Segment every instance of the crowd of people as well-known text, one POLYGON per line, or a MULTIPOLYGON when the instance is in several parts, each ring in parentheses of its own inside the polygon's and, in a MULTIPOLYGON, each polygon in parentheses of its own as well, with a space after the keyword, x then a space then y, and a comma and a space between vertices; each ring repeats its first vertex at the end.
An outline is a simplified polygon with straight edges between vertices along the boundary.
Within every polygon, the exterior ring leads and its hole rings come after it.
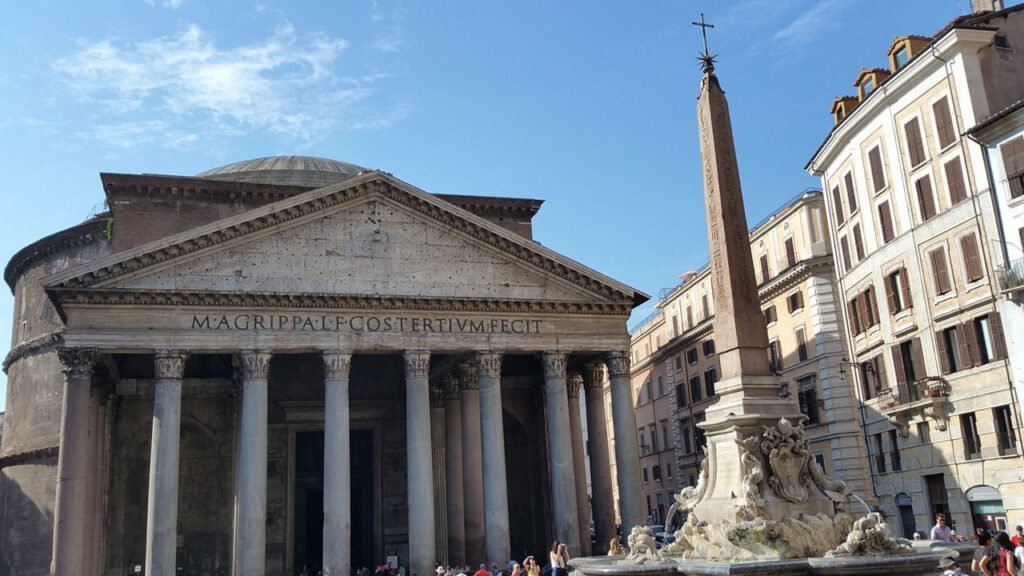
MULTIPOLYGON (((503 567, 493 563, 489 568, 483 563, 479 564, 479 568, 474 572, 469 565, 464 566, 452 565, 445 566, 439 565, 435 570, 435 576, 568 576, 568 564, 570 557, 566 544, 556 540, 552 545, 548 555, 548 561, 542 566, 532 554, 524 558, 521 563, 512 559, 503 567)), ((354 576, 370 576, 357 573, 354 576)), ((375 574, 372 576, 383 576, 375 574)))
MULTIPOLYGON (((1024 576, 1024 526, 1017 525, 1013 537, 1004 531, 992 532, 983 528, 979 528, 972 539, 977 545, 972 558, 969 572, 965 572, 960 564, 958 555, 953 553, 940 559, 939 566, 943 571, 941 576, 967 576, 968 574, 976 576, 1024 576)), ((944 514, 936 515, 936 524, 930 532, 931 540, 946 542, 963 542, 967 539, 958 538, 955 531, 946 526, 944 514)), ((915 533, 916 540, 919 535, 915 533)))

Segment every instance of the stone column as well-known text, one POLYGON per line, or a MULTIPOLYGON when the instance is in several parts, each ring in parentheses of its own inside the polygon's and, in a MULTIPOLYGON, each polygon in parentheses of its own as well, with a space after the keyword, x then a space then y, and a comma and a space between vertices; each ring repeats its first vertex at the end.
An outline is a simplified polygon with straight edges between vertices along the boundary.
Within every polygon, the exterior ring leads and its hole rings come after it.
POLYGON ((440 564, 448 565, 447 540, 446 472, 445 459, 445 417, 443 389, 436 385, 430 387, 432 464, 434 501, 435 505, 434 514, 434 525, 436 538, 434 559, 440 564))
POLYGON ((616 537, 614 508, 610 462, 603 387, 604 365, 596 362, 587 364, 583 374, 585 387, 587 426, 590 452, 589 457, 591 476, 591 490, 593 495, 591 505, 595 528, 596 547, 592 554, 602 555, 607 553, 610 539, 616 537))
POLYGON ((567 383, 569 419, 575 478, 578 521, 580 537, 580 555, 588 556, 592 554, 589 528, 590 512, 585 470, 586 450, 583 436, 580 409, 579 391, 584 382, 580 373, 574 372, 568 375, 567 383))
POLYGON ((612 412, 615 440, 616 459, 622 529, 624 535, 629 534, 633 526, 643 525, 646 518, 643 503, 643 495, 640 478, 639 450, 636 438, 636 422, 629 379, 630 361, 627 351, 616 351, 608 354, 606 360, 609 374, 612 400, 612 412))
POLYGON ((79 574, 87 559, 92 543, 92 536, 87 529, 86 514, 87 485, 91 484, 94 469, 89 459, 89 438, 85 432, 90 420, 90 395, 92 366, 97 350, 77 348, 59 348, 57 351, 64 375, 63 397, 61 417, 60 450, 59 449, 52 549, 51 574, 61 576, 79 574))
POLYGON ((407 466, 408 504, 409 563, 413 574, 426 575, 432 574, 435 549, 433 485, 429 391, 428 379, 430 363, 430 353, 426 351, 407 351, 404 356, 405 363, 406 391, 407 466))
POLYGON ((162 350, 157 352, 155 360, 154 402, 149 477, 148 505, 147 509, 145 574, 152 576, 175 576, 176 570, 177 523, 181 405, 181 390, 185 358, 185 354, 177 351, 162 350))
POLYGON ((349 378, 351 354, 339 351, 323 352, 325 377, 324 480, 323 575, 328 576, 349 576, 351 561, 351 495, 349 378))
POLYGON ((508 490, 506 469, 501 384, 502 354, 493 352, 478 354, 479 389, 483 476, 485 519, 485 544, 487 563, 503 566, 511 559, 509 525, 508 490))
POLYGON ((267 428, 268 422, 267 402, 268 382, 268 369, 271 353, 262 351, 248 350, 240 354, 242 373, 242 403, 239 434, 238 469, 236 477, 235 498, 237 524, 235 528, 234 559, 234 572, 235 576, 263 575, 265 571, 266 545, 267 428))
POLYGON ((463 463, 462 418, 459 384, 458 379, 453 375, 448 375, 442 383, 445 403, 446 478, 447 546, 449 565, 466 565, 464 485, 463 463))
POLYGON ((555 538, 567 544, 570 555, 574 557, 580 555, 579 524, 572 444, 569 417, 568 394, 566 380, 566 365, 567 357, 565 353, 545 352, 542 357, 544 369, 546 405, 546 416, 549 452, 552 502, 555 538))
POLYGON ((478 369, 476 363, 467 363, 457 366, 461 396, 463 459, 465 536, 465 550, 466 562, 473 566, 486 560, 483 481, 481 425, 478 369))

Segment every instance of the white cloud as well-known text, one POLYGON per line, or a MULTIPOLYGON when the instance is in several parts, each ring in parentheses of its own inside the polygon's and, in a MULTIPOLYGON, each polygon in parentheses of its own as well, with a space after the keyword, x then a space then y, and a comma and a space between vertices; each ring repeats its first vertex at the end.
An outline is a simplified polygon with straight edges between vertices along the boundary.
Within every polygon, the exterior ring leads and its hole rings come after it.
MULTIPOLYGON (((183 4, 184 0, 163 0, 162 5, 167 8, 174 9, 178 9, 183 4)), ((155 4, 154 0, 145 0, 145 2, 151 6, 154 6, 155 4)))
POLYGON ((773 39, 789 46, 795 46, 810 43, 827 30, 836 27, 838 23, 838 13, 844 8, 850 5, 855 0, 822 0, 813 4, 811 8, 803 12, 787 25, 773 34, 773 39))
POLYGON ((182 146, 202 140, 206 136, 241 135, 264 130, 300 140, 315 140, 335 127, 376 126, 380 119, 394 117, 393 110, 375 111, 366 102, 375 93, 375 85, 388 75, 344 76, 339 71, 339 60, 349 45, 345 40, 319 33, 299 34, 287 22, 262 42, 223 49, 197 25, 191 25, 180 34, 137 43, 127 43, 104 40, 82 44, 77 52, 57 61, 53 67, 78 98, 99 104, 97 126, 79 135, 119 145, 160 141, 164 146, 182 146), (153 130, 164 134, 146 135, 153 130))

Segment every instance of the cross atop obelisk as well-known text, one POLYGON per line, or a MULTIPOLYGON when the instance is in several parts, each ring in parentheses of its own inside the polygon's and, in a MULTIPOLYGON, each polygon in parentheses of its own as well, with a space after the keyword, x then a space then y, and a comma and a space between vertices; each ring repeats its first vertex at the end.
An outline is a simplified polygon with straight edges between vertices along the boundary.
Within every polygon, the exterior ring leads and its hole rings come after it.
POLYGON ((701 27, 704 49, 698 59, 702 62, 702 65, 705 72, 712 71, 714 66, 714 55, 710 53, 707 40, 707 29, 716 27, 714 25, 705 23, 704 13, 700 13, 700 22, 692 22, 693 25, 701 27))

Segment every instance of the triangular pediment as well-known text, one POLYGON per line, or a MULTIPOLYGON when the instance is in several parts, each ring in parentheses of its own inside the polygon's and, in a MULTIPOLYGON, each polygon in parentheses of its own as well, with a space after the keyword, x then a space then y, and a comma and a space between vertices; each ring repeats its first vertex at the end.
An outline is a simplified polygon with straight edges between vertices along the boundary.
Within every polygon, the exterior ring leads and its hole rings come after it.
POLYGON ((436 197, 380 172, 373 172, 343 183, 322 188, 80 266, 43 280, 57 304, 71 293, 95 292, 186 294, 263 295, 345 298, 465 299, 498 302, 551 302, 627 310, 647 296, 436 197))

